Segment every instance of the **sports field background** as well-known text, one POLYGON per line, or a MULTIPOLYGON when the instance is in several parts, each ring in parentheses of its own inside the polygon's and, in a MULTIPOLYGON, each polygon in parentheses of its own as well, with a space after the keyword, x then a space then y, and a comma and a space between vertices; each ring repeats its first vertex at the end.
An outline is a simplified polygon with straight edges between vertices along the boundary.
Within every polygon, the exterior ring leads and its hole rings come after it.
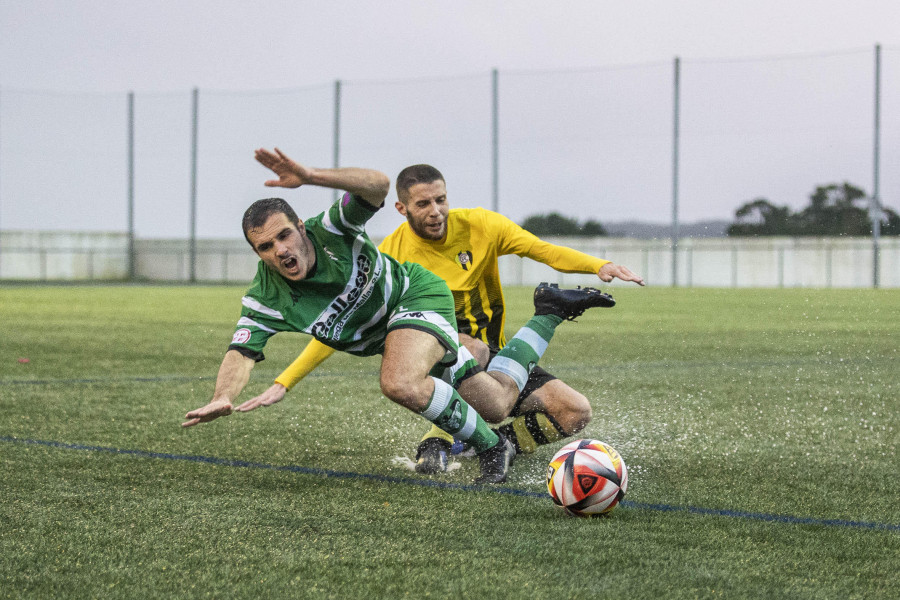
MULTIPOLYGON (((542 364, 591 398, 595 418, 581 436, 602 439, 621 452, 631 473, 628 501, 607 519, 566 518, 545 495, 545 465, 562 441, 516 462, 508 484, 488 489, 468 486, 478 469, 473 459, 445 476, 419 476, 391 462, 398 455, 410 456, 427 423, 380 397, 377 360, 336 355, 274 407, 182 430, 182 416, 209 400, 218 366, 239 313, 242 287, 60 286, 3 286, 0 297, 0 598, 482 597, 486 598, 899 598, 900 587, 900 480, 898 476, 900 292, 892 290, 751 290, 616 288, 617 308, 589 313, 560 327, 542 364)), ((243 398, 260 393, 305 344, 305 336, 282 334, 273 339, 243 398)), ((531 289, 508 289, 510 333, 528 318, 531 289)))

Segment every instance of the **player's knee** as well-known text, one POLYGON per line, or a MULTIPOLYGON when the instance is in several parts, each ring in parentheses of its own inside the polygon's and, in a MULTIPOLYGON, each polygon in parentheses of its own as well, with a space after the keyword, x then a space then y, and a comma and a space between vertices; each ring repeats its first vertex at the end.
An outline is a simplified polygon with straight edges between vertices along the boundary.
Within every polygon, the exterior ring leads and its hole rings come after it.
POLYGON ((385 397, 415 412, 420 413, 427 407, 431 394, 427 384, 429 380, 424 379, 420 381, 400 376, 382 374, 380 382, 381 390, 385 397))
POLYGON ((592 408, 586 397, 573 389, 569 388, 563 393, 558 393, 543 398, 548 414, 553 417, 566 435, 573 435, 585 428, 592 419, 592 408))
POLYGON ((490 360, 490 351, 488 346, 480 340, 471 337, 461 333, 459 337, 462 345, 466 347, 481 366, 485 368, 490 360))
POLYGON ((569 406, 570 417, 569 421, 572 425, 573 429, 569 434, 573 434, 585 428, 591 420, 592 416, 592 408, 589 402, 585 396, 579 393, 575 393, 571 399, 569 406))

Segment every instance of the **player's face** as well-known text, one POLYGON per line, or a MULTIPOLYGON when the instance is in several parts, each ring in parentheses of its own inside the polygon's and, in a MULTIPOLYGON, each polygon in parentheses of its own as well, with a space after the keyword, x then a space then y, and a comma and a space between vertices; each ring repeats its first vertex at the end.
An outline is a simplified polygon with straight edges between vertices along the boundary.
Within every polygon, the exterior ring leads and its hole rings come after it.
POLYGON ((259 257, 267 264, 288 280, 297 281, 304 279, 315 264, 315 252, 312 244, 305 232, 304 223, 292 223, 284 213, 273 213, 266 220, 262 226, 248 231, 248 238, 259 257))
POLYGON ((406 202, 397 202, 395 206, 400 213, 406 217, 409 224, 414 233, 422 238, 439 241, 445 238, 447 227, 447 218, 449 209, 445 181, 438 180, 430 183, 419 183, 410 187, 407 193, 403 194, 406 202))

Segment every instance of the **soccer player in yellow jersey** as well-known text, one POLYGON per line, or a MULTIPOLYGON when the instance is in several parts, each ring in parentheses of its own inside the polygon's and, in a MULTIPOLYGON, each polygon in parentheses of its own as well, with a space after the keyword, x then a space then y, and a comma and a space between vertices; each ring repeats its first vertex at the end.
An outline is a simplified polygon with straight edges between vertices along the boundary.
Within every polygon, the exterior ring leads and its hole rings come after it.
MULTIPOLYGON (((398 175, 396 184, 398 199, 394 206, 407 220, 380 244, 379 249, 400 261, 417 262, 444 279, 453 293, 460 340, 483 366, 506 342, 504 334, 505 306, 498 268, 498 256, 512 254, 530 258, 565 273, 595 273, 604 283, 617 279, 644 285, 643 279, 625 267, 541 240, 500 214, 484 209, 449 209, 446 184, 441 172, 429 165, 414 165, 405 169, 398 175)), ((591 419, 591 406, 586 397, 539 367, 535 367, 511 412, 502 415, 481 413, 490 422, 501 422, 511 416, 513 420, 499 428, 520 453, 531 453, 539 445, 553 442, 581 431, 591 419)), ((275 380, 275 384, 254 400, 260 405, 270 405, 281 400, 287 391, 335 351, 313 339, 293 363, 275 380)), ((434 473, 446 470, 453 437, 434 426, 418 446, 416 471, 434 473)))

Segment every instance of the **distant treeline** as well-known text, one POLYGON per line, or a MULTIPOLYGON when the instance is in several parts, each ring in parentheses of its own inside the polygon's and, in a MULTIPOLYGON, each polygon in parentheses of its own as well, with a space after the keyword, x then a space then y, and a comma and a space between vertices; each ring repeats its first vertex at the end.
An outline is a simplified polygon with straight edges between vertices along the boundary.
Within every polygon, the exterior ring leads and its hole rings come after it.
MULTIPOLYGON (((865 191, 847 182, 818 186, 810 197, 810 204, 796 213, 787 206, 776 206, 764 198, 757 198, 741 206, 735 213, 735 222, 727 230, 728 236, 867 236, 873 233, 873 221, 870 217, 870 200, 865 191)), ((882 234, 888 236, 900 236, 900 216, 892 209, 883 209, 880 218, 882 234)))
MULTIPOLYGON (((848 182, 818 186, 811 195, 809 205, 796 212, 787 206, 777 206, 765 198, 758 198, 744 204, 735 211, 735 221, 726 228, 725 235, 732 236, 868 236, 873 233, 873 222, 870 216, 870 199, 862 189, 848 182)), ((591 220, 581 223, 576 219, 553 212, 548 214, 528 216, 522 224, 523 228, 538 236, 608 236, 608 230, 599 221, 591 220)), ((900 216, 890 208, 882 208, 880 219, 882 236, 900 236, 900 216)))
POLYGON ((577 219, 564 216, 556 212, 543 215, 535 215, 527 217, 521 225, 525 229, 537 236, 606 236, 607 232, 601 223, 592 219, 580 224, 577 219))

